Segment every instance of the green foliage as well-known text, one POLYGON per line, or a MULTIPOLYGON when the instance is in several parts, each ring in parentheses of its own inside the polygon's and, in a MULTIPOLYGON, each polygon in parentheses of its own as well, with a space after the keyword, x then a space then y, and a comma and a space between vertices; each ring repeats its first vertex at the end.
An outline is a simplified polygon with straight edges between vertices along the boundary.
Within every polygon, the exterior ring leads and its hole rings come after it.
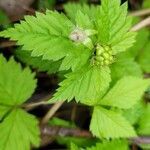
POLYGON ((31 73, 30 69, 28 68, 24 68, 26 69, 22 70, 20 65, 15 62, 13 58, 12 58, 7 62, 3 56, 1 54, 0 56, 0 98, 1 102, 0 103, 1 105, 10 106, 14 106, 19 105, 26 101, 31 96, 35 89, 36 85, 36 81, 34 78, 35 74, 31 73))
POLYGON ((30 69, 28 68, 22 69, 20 65, 15 62, 13 58, 11 58, 8 62, 1 54, 0 56, 0 122, 0 128, 1 132, 0 137, 0 149, 3 150, 10 150, 10 146, 12 150, 29 150, 31 144, 35 146, 39 146, 40 141, 39 138, 39 132, 38 123, 37 119, 23 110, 18 107, 23 103, 31 96, 35 89, 36 85, 36 81, 34 78, 35 74, 31 73, 30 69))
POLYGON ((136 135, 136 134, 133 128, 129 123, 120 113, 110 110, 105 109, 99 106, 95 106, 94 109, 91 121, 90 128, 90 129, 94 135, 100 138, 105 138, 107 139, 112 138, 129 137, 135 137, 136 135))
POLYGON ((56 1, 57 0, 39 0, 38 5, 39 9, 47 9, 45 8, 53 9, 54 5, 56 1))
MULTIPOLYGON (((110 138, 135 137, 136 133, 131 125, 135 123, 137 119, 132 122, 124 117, 123 109, 132 109, 139 101, 144 92, 150 83, 150 81, 142 79, 142 72, 135 59, 138 54, 139 50, 143 47, 145 43, 141 43, 128 51, 124 52, 131 47, 135 41, 135 37, 136 33, 130 31, 132 23, 132 19, 127 16, 127 3, 121 4, 121 0, 101 0, 101 6, 89 6, 85 4, 80 5, 70 4, 65 5, 65 9, 69 18, 67 18, 64 14, 47 10, 45 14, 36 12, 36 16, 26 16, 24 21, 21 21, 20 24, 15 24, 15 26, 4 31, 0 32, 0 37, 9 38, 14 41, 17 41, 17 45, 21 46, 24 51, 18 50, 16 53, 17 58, 28 65, 39 69, 39 71, 46 71, 49 73, 54 73, 58 71, 63 71, 67 70, 69 73, 65 75, 65 79, 60 83, 57 91, 49 102, 63 101, 67 100, 69 102, 74 99, 78 102, 94 106, 94 109, 90 125, 90 129, 96 137, 109 139, 110 138), (110 82, 115 85, 112 88, 110 82)), ((19 131, 15 132, 17 127, 28 131, 26 136, 23 137, 22 144, 24 141, 27 150, 29 149, 30 143, 36 146, 39 144, 38 137, 37 120, 30 115, 26 113, 18 107, 30 97, 34 90, 36 83, 34 76, 28 68, 23 70, 17 65, 13 59, 8 62, 1 56, 0 67, 0 116, 3 122, 0 125, 2 129, 8 122, 12 127, 12 119, 15 119, 16 124, 10 133, 10 137, 15 133, 15 141, 23 134, 19 131), (20 119, 26 118, 27 122, 19 121, 19 117, 20 119), (31 123, 30 127, 27 126, 31 123)), ((147 48, 142 56, 138 59, 142 68, 145 72, 149 72, 149 57, 147 48), (144 68, 146 63, 148 67, 144 68)), ((65 139, 56 139, 61 143, 66 143, 67 140, 75 142, 71 145, 71 149, 75 150, 80 149, 75 144, 79 143, 75 138, 68 137, 65 139)), ((73 127, 64 121, 55 118, 49 124, 73 127)), ((141 38, 148 39, 147 31, 141 31, 136 40, 141 42, 141 38)), ((103 148, 107 150, 108 142, 95 145, 95 149, 103 148)), ((121 145, 123 150, 127 148, 126 144, 120 144, 120 142, 112 142, 112 148, 115 144, 121 145)), ((17 150, 22 148, 16 144, 12 145, 13 149, 17 150)), ((8 134, 8 130, 4 130, 3 136, 8 134)), ((4 138, 1 142, 10 141, 4 138)), ((82 139, 82 144, 86 142, 82 139)))
POLYGON ((23 49, 26 50, 32 51, 31 55, 34 56, 42 56, 43 59, 57 61, 63 58, 62 64, 60 68, 62 69, 62 70, 71 68, 74 70, 77 66, 78 68, 81 66, 85 64, 87 60, 90 56, 90 51, 82 45, 80 44, 74 44, 74 42, 69 39, 71 32, 75 27, 71 21, 66 17, 62 14, 57 13, 57 12, 48 11, 47 10, 46 15, 41 13, 36 13, 36 17, 32 16, 27 16, 25 17, 25 21, 21 21, 21 24, 17 24, 16 23, 15 28, 11 28, 7 30, 0 33, 0 36, 9 37, 13 40, 16 40, 18 45, 23 45, 23 49))
POLYGON ((135 44, 127 51, 129 52, 131 57, 135 57, 134 58, 138 56, 138 54, 143 50, 141 49, 145 49, 145 45, 147 44, 149 37, 150 33, 149 30, 144 28, 145 29, 142 29, 137 33, 136 40, 135 44))
POLYGON ((146 44, 144 48, 140 53, 138 57, 138 61, 140 65, 144 72, 149 73, 150 71, 150 39, 147 44, 146 44))
POLYGON ((86 14, 90 17, 91 21, 96 21, 96 17, 98 17, 97 15, 99 14, 97 14, 99 11, 99 6, 95 7, 97 6, 92 5, 90 6, 85 3, 80 4, 78 3, 68 3, 64 5, 64 8, 66 12, 68 17, 74 22, 75 22, 76 15, 78 11, 80 11, 85 14, 86 14))
POLYGON ((138 127, 139 125, 138 129, 138 133, 141 135, 150 135, 150 104, 148 104, 142 116, 141 117, 139 122, 138 123, 138 127))
POLYGON ((103 96, 104 92, 105 93, 109 86, 110 78, 110 71, 108 67, 104 68, 100 68, 96 66, 86 66, 80 70, 76 72, 70 73, 67 76, 66 74, 66 79, 59 84, 60 86, 57 90, 57 91, 54 95, 54 96, 51 100, 51 101, 64 100, 71 101, 74 97, 77 102, 89 103, 87 104, 92 105, 103 96))
POLYGON ((132 46, 135 40, 134 37, 135 37, 135 33, 131 32, 126 32, 130 29, 131 25, 131 18, 127 17, 127 3, 124 3, 121 7, 120 5, 120 1, 116 0, 108 1, 110 0, 104 0, 101 2, 102 4, 100 8, 99 19, 97 22, 97 28, 99 33, 98 34, 98 38, 100 42, 106 45, 111 45, 112 51, 113 49, 113 54, 124 51, 128 48, 132 46))
POLYGON ((30 144, 32 144, 35 146, 39 146, 39 134, 38 123, 36 119, 31 115, 20 109, 13 109, 15 110, 11 111, 9 115, 5 117, 2 123, 0 123, 0 128, 1 132, 0 137, 0 149, 3 150, 30 150, 30 144))
POLYGON ((0 26, 1 24, 4 28, 9 26, 9 19, 7 15, 2 11, 0 9, 0 26))
POLYGON ((143 8, 150 8, 150 0, 144 0, 143 4, 143 8))
POLYGON ((69 149, 74 150, 80 150, 77 145, 76 145, 73 143, 72 142, 70 147, 72 147, 69 149))
MULTIPOLYGON (((138 127, 137 131, 139 135, 145 136, 149 136, 150 134, 150 104, 147 104, 147 106, 144 111, 143 116, 142 114, 138 123, 138 127)), ((149 150, 150 148, 150 144, 141 144, 140 147, 143 147, 141 148, 149 150)))
POLYGON ((113 88, 108 91, 108 92, 100 102, 101 105, 110 106, 118 107, 119 108, 128 109, 130 108, 138 102, 141 98, 143 94, 146 90, 150 84, 150 80, 145 80, 140 78, 128 76, 122 78, 115 84, 113 88))
POLYGON ((56 117, 53 117, 49 122, 48 124, 52 126, 57 126, 70 127, 70 128, 77 127, 72 123, 70 122, 56 117))
POLYGON ((124 110, 123 112, 123 116, 133 125, 136 125, 139 120, 140 117, 142 116, 145 109, 145 105, 143 104, 143 100, 139 102, 132 107, 132 108, 124 110))
POLYGON ((130 76, 128 75, 133 76, 142 77, 142 71, 139 64, 131 58, 127 58, 127 57, 126 55, 125 59, 121 57, 122 58, 117 58, 116 62, 115 63, 111 65, 111 77, 113 82, 115 82, 121 78, 125 76, 130 76))
POLYGON ((9 38, 16 41, 18 45, 23 45, 23 49, 26 50, 32 51, 31 56, 42 56, 42 59, 46 59, 56 61, 62 59, 62 63, 59 70, 67 70, 71 68, 73 71, 79 69, 83 66, 88 62, 89 64, 89 59, 94 58, 93 55, 94 50, 93 47, 98 43, 102 46, 111 45, 110 49, 112 49, 113 54, 120 53, 118 52, 124 51, 128 48, 131 47, 134 42, 135 33, 131 32, 128 32, 131 23, 127 17, 127 7, 126 3, 120 6, 120 1, 116 0, 111 1, 103 0, 101 7, 94 8, 83 5, 84 11, 81 10, 82 6, 79 6, 79 11, 77 8, 77 13, 75 13, 74 22, 70 21, 65 15, 50 11, 46 10, 46 14, 36 13, 36 17, 32 16, 26 16, 25 21, 21 21, 21 24, 16 24, 14 28, 9 29, 0 33, 0 36, 9 38), (93 17, 96 19, 91 20, 91 14, 90 10, 93 10, 93 17), (97 36, 95 34, 98 32, 97 36))
POLYGON ((111 150, 128 150, 129 148, 128 149, 128 145, 127 141, 123 140, 113 140, 111 141, 104 141, 101 143, 97 143, 96 145, 86 149, 87 150, 110 150, 111 147, 111 150))
POLYGON ((40 57, 33 57, 31 56, 31 52, 25 51, 26 50, 22 50, 18 49, 20 50, 16 50, 15 55, 18 59, 24 63, 33 67, 33 68, 37 68, 40 71, 45 71, 49 74, 56 73, 59 69, 61 62, 62 61, 56 61, 56 62, 49 60, 42 60, 42 57, 38 56, 40 57))

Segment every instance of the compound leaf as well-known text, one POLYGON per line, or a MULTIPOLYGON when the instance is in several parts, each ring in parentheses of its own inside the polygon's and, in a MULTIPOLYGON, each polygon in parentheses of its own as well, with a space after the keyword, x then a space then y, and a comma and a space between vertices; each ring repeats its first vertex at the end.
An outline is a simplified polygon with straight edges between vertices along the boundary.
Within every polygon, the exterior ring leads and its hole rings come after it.
POLYGON ((68 69, 72 68, 73 70, 77 65, 78 67, 84 64, 86 58, 89 58, 89 52, 86 47, 81 45, 83 44, 74 44, 76 43, 70 40, 70 35, 72 31, 75 27, 75 25, 64 15, 54 11, 46 11, 46 14, 40 13, 36 13, 36 17, 32 16, 25 16, 25 21, 21 21, 20 24, 16 24, 14 28, 10 28, 7 30, 0 32, 0 36, 3 37, 9 38, 13 40, 17 41, 17 44, 23 46, 22 49, 25 50, 32 51, 31 55, 34 56, 42 56, 42 59, 57 61, 61 59, 66 58, 63 62, 62 60, 62 65, 67 67, 63 67, 60 69, 68 69), (82 64, 82 60, 83 56, 80 60, 80 55, 83 55, 81 54, 87 55, 82 64))
POLYGON ((111 138, 128 137, 132 137, 136 136, 136 134, 133 128, 125 118, 118 113, 110 110, 105 109, 101 107, 97 106, 98 107, 94 107, 94 111, 92 117, 90 127, 91 132, 96 136, 100 138, 107 138, 107 139, 111 138))
POLYGON ((36 86, 36 81, 34 78, 35 74, 30 72, 32 71, 28 68, 22 69, 20 65, 15 62, 13 58, 11 58, 8 62, 1 54, 0 57, 0 73, 1 71, 0 78, 0 128, 1 132, 0 137, 0 149, 3 150, 29 150, 31 145, 31 144, 35 146, 39 146, 40 142, 39 140, 40 138, 39 134, 38 121, 31 115, 30 115, 18 107, 32 95, 36 86))

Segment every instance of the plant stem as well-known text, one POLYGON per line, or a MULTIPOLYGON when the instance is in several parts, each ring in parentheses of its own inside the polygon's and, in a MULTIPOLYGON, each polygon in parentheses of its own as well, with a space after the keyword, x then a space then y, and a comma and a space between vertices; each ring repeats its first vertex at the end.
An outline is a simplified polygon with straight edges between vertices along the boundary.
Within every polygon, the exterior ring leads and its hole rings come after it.
POLYGON ((50 119, 62 105, 64 102, 65 101, 60 101, 56 103, 50 108, 50 109, 44 117, 41 122, 41 124, 46 124, 50 119))
POLYGON ((23 107, 28 111, 35 108, 36 107, 40 106, 41 105, 47 105, 47 102, 45 101, 41 101, 39 102, 33 103, 25 104, 21 107, 23 107))
POLYGON ((22 105, 23 109, 24 107, 26 111, 28 111, 34 109, 34 108, 39 106, 42 105, 47 105, 50 103, 47 103, 47 99, 48 100, 53 96, 51 94, 44 97, 45 98, 38 99, 38 102, 26 103, 22 105))
POLYGON ((0 43, 0 48, 2 48, 11 47, 16 45, 16 42, 10 41, 5 41, 0 43))
MULTIPOLYGON (((86 130, 84 130, 77 128, 71 128, 67 127, 55 126, 42 125, 41 128, 41 134, 44 135, 50 136, 52 137, 56 137, 58 136, 63 137, 67 136, 76 137, 93 138, 95 138, 90 131, 86 130)), ((132 143, 136 145, 143 144, 150 144, 150 136, 140 136, 136 137, 130 138, 128 140, 132 143)))
POLYGON ((131 28, 130 31, 137 31, 149 25, 150 25, 150 17, 147 17, 147 18, 143 20, 131 28))
POLYGON ((58 136, 62 137, 67 136, 78 137, 93 138, 94 138, 91 133, 92 132, 90 132, 86 130, 82 130, 78 128, 69 128, 65 127, 55 126, 42 125, 41 127, 41 131, 42 135, 45 135, 53 137, 58 136))
POLYGON ((129 15, 134 16, 140 16, 138 17, 150 14, 150 9, 142 9, 144 10, 134 11, 130 13, 129 14, 129 15))

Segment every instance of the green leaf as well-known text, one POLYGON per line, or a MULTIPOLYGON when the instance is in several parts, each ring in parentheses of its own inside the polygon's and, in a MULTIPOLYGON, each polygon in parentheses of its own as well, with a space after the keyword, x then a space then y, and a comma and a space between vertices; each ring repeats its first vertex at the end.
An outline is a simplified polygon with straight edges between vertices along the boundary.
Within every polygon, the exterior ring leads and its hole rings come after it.
MULTIPOLYGON (((143 114, 141 116, 138 122, 138 124, 137 133, 142 136, 149 136, 150 134, 150 104, 148 103, 145 109, 143 114)), ((149 150, 150 148, 150 144, 140 144, 140 146, 142 149, 149 150)))
POLYGON ((149 10, 150 6, 150 0, 144 0, 143 2, 143 6, 141 7, 145 8, 148 8, 149 10))
POLYGON ((90 28, 93 28, 93 25, 88 15, 81 12, 82 11, 77 11, 76 18, 75 18, 77 26, 81 27, 85 29, 88 28, 86 29, 90 28), (86 21, 85 22, 85 20, 86 20, 86 21))
POLYGON ((69 16, 70 19, 74 22, 75 22, 77 12, 80 11, 84 14, 87 14, 90 18, 91 21, 95 21, 96 17, 96 15, 99 11, 99 6, 91 5, 89 6, 88 4, 82 3, 84 4, 74 3, 68 3, 64 5, 64 8, 66 12, 67 16, 69 16))
POLYGON ((78 146, 76 144, 72 143, 71 144, 71 150, 80 150, 80 148, 78 148, 78 146))
POLYGON ((13 40, 17 41, 17 44, 23 46, 22 49, 25 50, 32 51, 31 55, 34 56, 42 56, 42 59, 57 61, 61 59, 63 59, 61 69, 68 69, 72 68, 72 70, 85 64, 85 63, 89 58, 91 54, 89 49, 85 48, 82 44, 76 43, 70 40, 70 35, 72 31, 75 27, 75 25, 64 15, 57 12, 50 11, 46 11, 46 14, 40 13, 36 13, 36 17, 32 16, 25 16, 25 21, 21 21, 21 23, 19 24, 15 24, 15 27, 4 31, 0 32, 0 36, 3 37, 9 38, 13 40))
POLYGON ((139 54, 138 59, 138 61, 140 65, 144 72, 149 73, 150 73, 150 39, 148 42, 139 54))
POLYGON ((113 111, 102 108, 97 106, 98 107, 94 107, 94 111, 92 117, 90 127, 90 129, 93 134, 94 135, 100 138, 107 138, 107 139, 111 138, 128 137, 132 137, 136 136, 136 134, 133 128, 125 118, 118 113, 113 111))
POLYGON ((145 108, 145 105, 143 104, 143 100, 139 102, 135 105, 129 109, 123 110, 123 116, 133 125, 137 124, 138 121, 141 116, 141 114, 142 116, 145 108))
POLYGON ((111 65, 111 73, 112 81, 115 82, 121 78, 125 76, 133 76, 142 77, 142 71, 138 63, 136 63, 133 59, 129 58, 128 60, 126 57, 128 56, 125 56, 125 58, 126 59, 121 58, 117 58, 117 61, 111 65))
POLYGON ((133 58, 137 57, 138 53, 139 54, 141 55, 143 52, 143 50, 141 49, 145 49, 145 46, 148 41, 149 37, 150 34, 148 29, 144 28, 139 31, 138 32, 136 38, 136 42, 134 44, 128 51, 130 53, 131 57, 135 57, 133 58), (139 52, 141 52, 142 50, 142 53, 139 52))
POLYGON ((99 98, 103 96, 107 89, 108 89, 111 78, 110 77, 110 71, 108 67, 105 67, 101 68, 97 66, 85 66, 80 70, 76 72, 73 72, 66 75, 66 79, 59 84, 60 86, 57 90, 57 91, 54 95, 54 97, 49 101, 58 101, 60 100, 65 101, 63 100, 71 101, 74 97, 77 102, 81 101, 80 102, 86 103, 90 105, 93 105, 99 98))
POLYGON ((150 84, 150 80, 145 80, 141 78, 129 76, 127 76, 122 78, 114 85, 114 86, 104 97, 100 102, 101 105, 110 106, 118 107, 119 108, 128 109, 132 107, 134 105, 139 101, 146 90, 150 84))
POLYGON ((26 101, 31 96, 35 89, 36 85, 36 81, 34 78, 35 74, 31 72, 29 68, 26 68, 22 70, 20 65, 15 62, 13 58, 12 58, 7 62, 3 56, 1 54, 0 57, 0 105, 10 105, 12 106, 19 105, 26 101))
POLYGON ((113 55, 114 54, 124 51, 130 47, 132 46, 135 41, 135 33, 131 32, 129 32, 129 30, 131 26, 131 18, 127 17, 127 3, 124 3, 124 4, 120 6, 120 0, 103 0, 101 6, 99 14, 99 18, 97 22, 97 27, 99 34, 98 33, 99 42, 102 44, 107 45, 111 45, 113 51, 113 55))
POLYGON ((72 128, 76 126, 71 122, 58 118, 57 117, 53 117, 49 122, 48 124, 52 126, 59 126, 68 127, 72 128))
POLYGON ((31 115, 20 109, 15 109, 7 116, 5 118, 1 124, 0 122, 0 128, 1 132, 0 137, 0 149, 3 150, 29 150, 31 145, 31 144, 37 147, 38 145, 39 147, 40 140, 39 136, 40 134, 38 126, 38 121, 31 115))
POLYGON ((101 143, 97 143, 96 145, 86 149, 87 150, 110 150, 111 147, 111 150, 129 150, 128 143, 127 141, 123 140, 113 140, 111 141, 104 141, 101 143))
POLYGON ((29 68, 22 69, 20 65, 15 62, 13 58, 11 58, 8 62, 1 54, 0 57, 0 109, 0 128, 1 132, 0 137, 0 149, 3 150, 29 150, 31 145, 38 147, 40 143, 40 133, 38 125, 38 121, 31 115, 30 115, 23 110, 19 108, 19 104, 20 105, 28 99, 32 94, 33 93, 36 86, 36 81, 34 78, 35 74, 31 72, 29 68))
POLYGON ((9 19, 7 15, 6 16, 6 12, 5 14, 1 9, 0 11, 0 19, 1 25, 5 25, 4 26, 9 24, 9 19))
POLYGON ((9 107, 5 106, 0 104, 0 122, 4 115, 5 116, 11 109, 9 107))
POLYGON ((56 73, 59 69, 61 62, 62 61, 56 61, 56 62, 49 60, 42 60, 42 57, 32 57, 30 52, 24 50, 20 50, 20 49, 16 51, 15 54, 18 59, 24 63, 33 67, 33 68, 37 68, 40 71, 47 71, 48 73, 49 74, 56 73))
POLYGON ((144 135, 147 136, 145 135, 149 136, 150 134, 150 104, 147 104, 147 107, 145 109, 143 114, 140 118, 139 122, 138 123, 138 127, 137 131, 140 135, 144 135))

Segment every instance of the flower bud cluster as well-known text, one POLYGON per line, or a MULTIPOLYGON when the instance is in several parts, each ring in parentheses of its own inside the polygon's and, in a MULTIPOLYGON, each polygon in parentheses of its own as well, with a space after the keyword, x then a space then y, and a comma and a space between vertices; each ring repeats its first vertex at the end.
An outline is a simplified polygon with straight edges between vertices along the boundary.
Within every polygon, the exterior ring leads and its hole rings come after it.
POLYGON ((112 53, 112 49, 108 46, 104 46, 98 45, 97 44, 96 49, 95 64, 98 65, 103 66, 107 66, 113 63, 114 59, 112 53))

